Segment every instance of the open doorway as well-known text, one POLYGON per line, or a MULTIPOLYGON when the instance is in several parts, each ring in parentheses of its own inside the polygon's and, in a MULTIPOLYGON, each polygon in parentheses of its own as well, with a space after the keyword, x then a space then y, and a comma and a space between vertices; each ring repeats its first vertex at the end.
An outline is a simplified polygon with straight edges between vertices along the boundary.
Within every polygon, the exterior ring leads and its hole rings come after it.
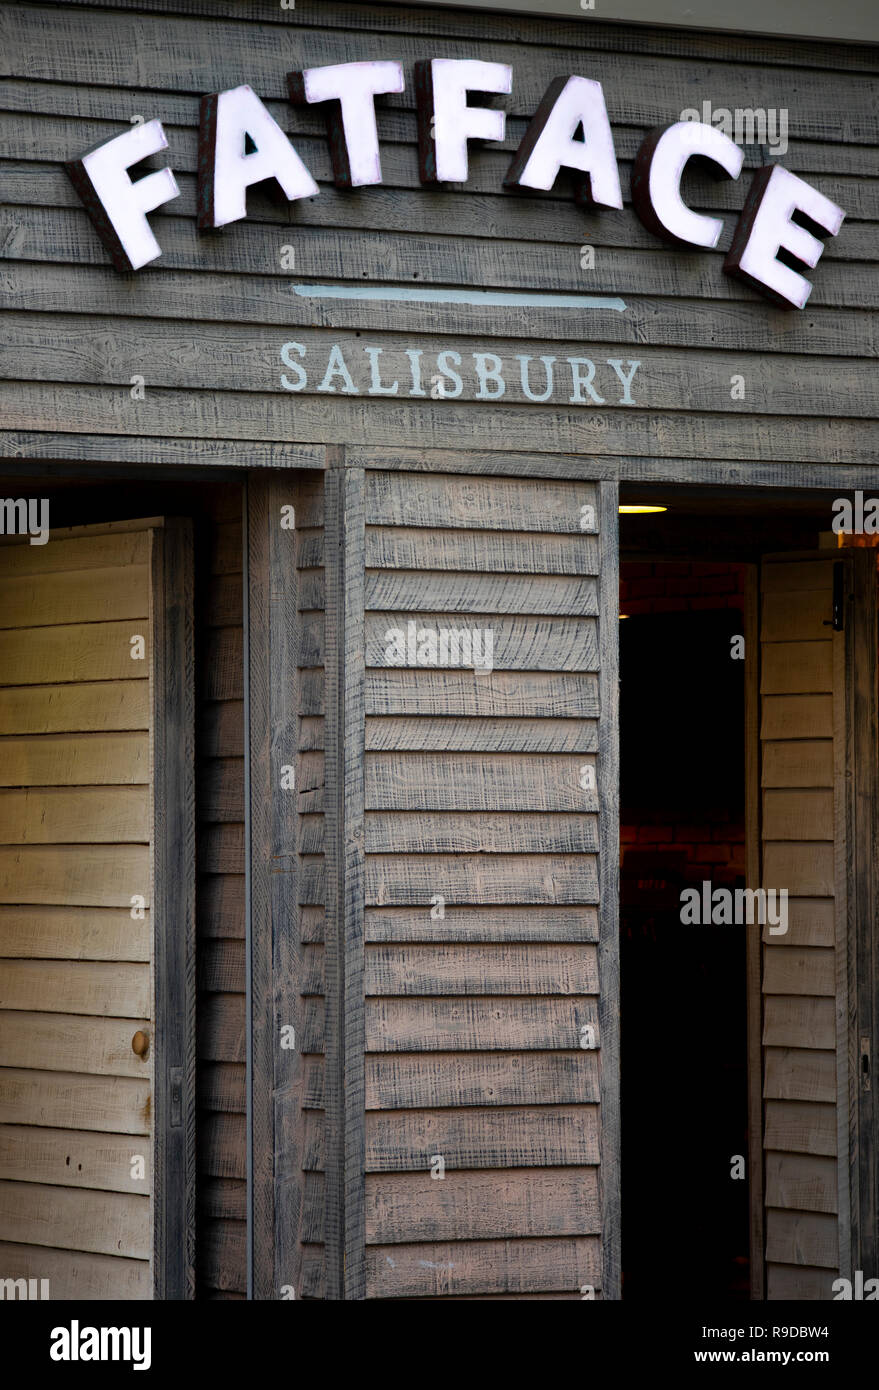
POLYGON ((846 866, 859 820, 850 813, 847 770, 852 767, 853 689, 871 687, 870 712, 861 714, 875 762, 875 675, 855 675, 853 653, 869 645, 875 669, 875 564, 860 552, 838 550, 828 493, 656 487, 622 490, 621 505, 663 505, 667 512, 621 516, 620 682, 622 1255, 623 1297, 638 1301, 695 1289, 713 1299, 831 1298, 831 1281, 846 1264, 854 1218, 845 1169, 836 1156, 848 1151, 847 1114, 858 1081, 847 1069, 839 1001, 851 987, 843 978, 860 889, 846 866), (747 888, 771 887, 790 904, 782 930, 737 914, 747 888), (730 916, 716 909, 718 894, 734 908, 730 916), (854 591, 872 565, 873 584, 854 591))

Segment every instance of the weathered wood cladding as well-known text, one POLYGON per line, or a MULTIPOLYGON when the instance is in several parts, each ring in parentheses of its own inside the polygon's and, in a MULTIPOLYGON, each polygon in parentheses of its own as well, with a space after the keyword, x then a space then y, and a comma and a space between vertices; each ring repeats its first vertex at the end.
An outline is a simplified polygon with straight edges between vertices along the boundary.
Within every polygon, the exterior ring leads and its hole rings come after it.
POLYGON ((370 472, 366 476, 365 960, 364 977, 366 1071, 365 1192, 366 1298, 558 1293, 578 1298, 582 1284, 600 1289, 598 1052, 583 1045, 597 1025, 598 837, 594 768, 597 743, 597 536, 580 529, 586 506, 597 524, 597 492, 593 485, 370 472), (491 668, 431 666, 427 634, 445 629, 493 635, 491 668), (540 572, 541 541, 570 541, 566 573, 540 572), (507 583, 515 596, 524 577, 541 600, 519 603, 512 623, 500 598, 507 583), (477 572, 458 568, 475 540, 482 558, 477 572), (414 629, 421 646, 401 653, 396 634, 414 629), (413 556, 426 544, 430 557, 413 573, 413 556))
MULTIPOLYGON (((19 457, 327 471, 253 482, 245 563, 238 497, 212 517, 211 580, 201 591, 198 812, 199 1158, 198 1291, 203 1296, 310 1298, 580 1298, 582 1286, 619 1296, 614 947, 606 916, 616 900, 614 660, 616 478, 702 476, 727 483, 846 482, 875 463, 876 263, 879 259, 879 148, 875 133, 875 50, 486 15, 368 4, 253 2, 237 16, 220 0, 70 0, 64 5, 0 3, 0 112, 5 389, 3 453, 19 457), (663 249, 631 214, 629 167, 646 130, 701 104, 788 110, 792 143, 782 161, 846 209, 844 229, 825 249, 805 313, 780 311, 722 274, 718 254, 663 249), (194 227, 198 97, 244 81, 256 88, 321 185, 320 197, 283 208, 252 191, 249 219, 208 237, 194 227), (61 166, 139 116, 163 120, 182 196, 151 218, 164 256, 135 278, 115 274, 61 166), (550 195, 510 196, 501 179, 549 80, 576 71, 603 82, 621 165, 625 210, 591 215, 574 206, 565 176, 550 195), (468 184, 424 192, 418 180, 411 70, 417 59, 481 52, 514 65, 505 145, 472 149, 468 184), (385 186, 349 194, 333 188, 322 113, 285 101, 288 70, 376 55, 404 61, 408 90, 378 110, 385 186), (491 670, 410 664, 407 633, 425 629, 492 629, 491 670), (345 299, 363 286, 530 293, 528 306, 345 299), (288 495, 296 509, 295 565, 275 587, 281 540, 272 510, 288 495), (461 354, 461 398, 430 393, 440 352, 461 354), (504 360, 504 399, 480 396, 474 353, 504 360), (622 296, 626 309, 562 307, 549 294, 622 296), (337 343, 356 390, 319 389, 337 343), (295 747, 295 816, 277 786, 290 735, 295 747), (577 404, 571 357, 596 363, 595 392, 577 404), (380 382, 400 384, 394 398, 372 395, 368 348, 381 349, 380 382), (284 386, 286 342, 309 374, 300 391, 284 386), (252 1028, 253 1135, 247 1140, 246 1038, 252 1028), (554 357, 554 395, 541 404, 542 356, 554 357), (249 566, 250 665, 244 651, 242 587, 249 566), (328 280, 344 297, 323 300, 295 290, 328 280), (245 728, 245 679, 265 702, 245 728), (403 632, 403 663, 388 662, 388 630, 403 632), (278 1028, 295 1027, 296 1050, 279 1053, 278 1028), (584 504, 602 512, 601 527, 580 526, 584 504), (628 394, 610 361, 636 371, 628 394), (245 954, 250 871, 251 959, 245 954)), ((764 674, 780 686, 764 699, 764 810, 772 844, 801 887, 793 936, 765 947, 768 1294, 813 1297, 837 1258, 839 1099, 836 1094, 832 850, 828 835, 829 749, 793 731, 797 671, 772 659, 783 617, 766 595, 764 674), (813 790, 792 805, 798 766, 813 790)), ((72 1014, 31 1031, 34 978, 21 971, 19 1056, 75 1040, 101 1058, 119 1042, 102 1024, 86 1039, 72 1014)), ((687 174, 693 206, 724 212, 723 254, 762 151, 748 145, 743 179, 721 185, 687 174)), ((86 1076, 48 1097, 72 1117, 98 1102, 86 1076)), ((63 785, 78 774, 55 747, 53 824, 64 825, 63 785)), ((103 1097, 102 1125, 126 1133, 119 1094, 103 1097)), ((85 1009, 96 986, 71 974, 66 987, 85 1009)), ((108 1256, 94 1254, 90 1289, 104 1287, 108 1256)), ((18 825, 17 808, 0 806, 0 825, 18 825)), ((119 825, 133 813, 120 787, 119 825)))
MULTIPOLYGON (((663 457, 804 464, 874 462, 877 428, 868 420, 875 341, 875 263, 879 258, 879 157, 873 129, 869 51, 622 28, 591 19, 585 52, 582 26, 517 18, 337 4, 277 10, 265 3, 240 20, 214 4, 150 0, 143 6, 77 7, 2 7, 4 63, 12 76, 3 99, 7 301, 15 310, 1 367, 15 382, 6 416, 13 448, 45 452, 47 430, 110 437, 120 458, 139 456, 141 439, 215 441, 218 457, 241 459, 244 440, 289 454, 290 442, 461 450, 502 430, 511 454, 531 449, 590 455, 612 475, 663 457), (570 70, 603 81, 628 200, 628 166, 645 129, 707 99, 716 107, 788 110, 791 144, 783 161, 844 207, 847 221, 813 273, 813 294, 804 314, 779 311, 721 273, 717 254, 672 251, 653 241, 627 209, 590 215, 574 207, 564 175, 551 195, 510 196, 500 181, 549 79, 570 70), (385 185, 351 194, 333 188, 322 114, 285 101, 285 72, 377 52, 411 65, 423 56, 470 56, 476 42, 515 67, 505 147, 472 148, 468 184, 423 192, 418 181, 412 82, 378 110, 385 185), (252 192, 250 218, 213 236, 199 235, 193 221, 197 106, 200 94, 249 81, 291 137, 322 188, 319 196, 281 209, 252 192), (152 219, 164 256, 132 283, 118 279, 59 165, 127 125, 134 114, 163 119, 183 195, 152 219), (504 400, 408 399, 390 400, 317 391, 323 369, 292 400, 281 384, 283 342, 300 340, 323 363, 333 342, 362 367, 364 345, 383 348, 382 380, 388 380, 404 345, 431 358, 437 350, 497 352, 513 368, 504 400), (315 279, 353 288, 370 284, 621 295, 626 310, 511 307, 313 299, 292 286, 315 279), (557 378, 573 345, 589 359, 640 360, 630 406, 602 390, 606 404, 571 406, 563 396, 542 405, 522 397, 514 351, 557 356, 557 378), (146 399, 134 402, 124 388, 135 373, 147 379, 146 399), (280 268, 284 245, 295 249, 295 269, 280 268), (731 395, 732 376, 745 376, 744 399, 731 395), (584 243, 596 252, 592 269, 580 268, 584 243)), ((691 172, 689 186, 696 206, 740 210, 749 179, 718 185, 691 172)), ((746 164, 759 164, 762 151, 749 144, 746 164)), ((722 252, 734 227, 727 216, 722 252)))

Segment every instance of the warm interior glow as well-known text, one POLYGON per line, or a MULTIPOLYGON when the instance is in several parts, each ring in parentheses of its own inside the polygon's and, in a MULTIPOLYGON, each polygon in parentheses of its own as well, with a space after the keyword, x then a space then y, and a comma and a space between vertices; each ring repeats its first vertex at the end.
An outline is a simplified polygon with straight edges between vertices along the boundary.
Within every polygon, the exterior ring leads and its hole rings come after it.
POLYGON ((639 504, 634 504, 630 505, 620 505, 618 509, 620 514, 638 514, 661 513, 667 511, 666 507, 662 506, 639 504))

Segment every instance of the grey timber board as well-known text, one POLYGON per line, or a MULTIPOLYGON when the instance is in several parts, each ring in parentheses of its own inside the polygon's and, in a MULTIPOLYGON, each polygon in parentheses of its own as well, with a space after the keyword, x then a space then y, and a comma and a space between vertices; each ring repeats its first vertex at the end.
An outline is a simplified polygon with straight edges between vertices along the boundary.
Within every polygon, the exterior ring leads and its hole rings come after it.
MULTIPOLYGON (((300 29, 291 43, 278 44, 276 27, 217 19, 192 19, 170 15, 112 13, 113 42, 97 43, 93 16, 87 11, 36 6, 4 6, 0 28, 1 73, 41 81, 81 82, 108 87, 134 85, 199 94, 233 87, 245 80, 265 97, 283 97, 285 72, 296 66, 315 66, 351 61, 351 34, 324 29, 300 29)), ((694 63, 674 56, 658 63, 649 51, 590 53, 590 74, 604 82, 611 121, 626 118, 646 126, 668 122, 670 109, 699 105, 704 96, 718 107, 771 106, 790 79, 770 64, 694 63)), ((874 91, 869 74, 815 70, 803 66, 796 72, 798 131, 809 138, 850 140, 867 145, 875 140, 874 91)), ((493 60, 512 64, 517 78, 506 109, 530 118, 557 72, 570 70, 570 55, 563 49, 534 44, 523 64, 519 44, 497 37, 491 43, 493 60)), ((389 106, 412 106, 411 66, 421 57, 461 57, 452 16, 447 33, 432 37, 428 56, 422 38, 389 29, 394 57, 410 70, 410 80, 402 96, 388 98, 389 106)))

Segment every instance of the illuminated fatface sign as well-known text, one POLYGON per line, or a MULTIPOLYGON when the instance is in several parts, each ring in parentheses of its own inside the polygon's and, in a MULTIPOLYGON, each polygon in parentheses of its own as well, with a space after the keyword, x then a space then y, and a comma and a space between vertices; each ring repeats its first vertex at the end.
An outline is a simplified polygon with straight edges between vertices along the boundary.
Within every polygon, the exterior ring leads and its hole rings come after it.
MULTIPOLYGON (((252 89, 244 84, 201 100, 198 169, 198 226, 204 230, 219 229, 247 216, 247 190, 255 184, 272 184, 290 202, 319 194, 319 188, 288 138, 252 89)), ((844 217, 841 208, 778 164, 757 171, 723 267, 777 303, 802 309, 812 288, 808 279, 787 263, 792 257, 805 268, 815 268, 824 246, 819 237, 838 234, 844 217)), ((591 208, 623 208, 618 167, 602 86, 598 82, 574 75, 552 81, 509 167, 503 185, 509 189, 551 191, 562 168, 574 172, 576 202, 591 208)), ((138 270, 162 254, 146 216, 179 195, 174 175, 167 167, 132 180, 129 170, 168 147, 161 123, 155 120, 135 127, 65 166, 117 269, 138 270)), ((425 185, 467 182, 469 142, 504 141, 506 113, 491 102, 512 92, 513 70, 504 64, 465 59, 436 59, 415 63, 420 178, 425 185)), ((693 211, 684 200, 680 184, 689 160, 703 160, 717 177, 738 179, 744 156, 733 140, 708 123, 682 121, 649 133, 638 152, 632 174, 632 202, 639 218, 656 236, 681 247, 716 248, 724 220, 693 211)), ((404 72, 399 62, 351 62, 291 72, 287 79, 291 103, 312 104, 325 110, 335 184, 341 188, 359 188, 383 182, 375 100, 405 90, 404 72)))

